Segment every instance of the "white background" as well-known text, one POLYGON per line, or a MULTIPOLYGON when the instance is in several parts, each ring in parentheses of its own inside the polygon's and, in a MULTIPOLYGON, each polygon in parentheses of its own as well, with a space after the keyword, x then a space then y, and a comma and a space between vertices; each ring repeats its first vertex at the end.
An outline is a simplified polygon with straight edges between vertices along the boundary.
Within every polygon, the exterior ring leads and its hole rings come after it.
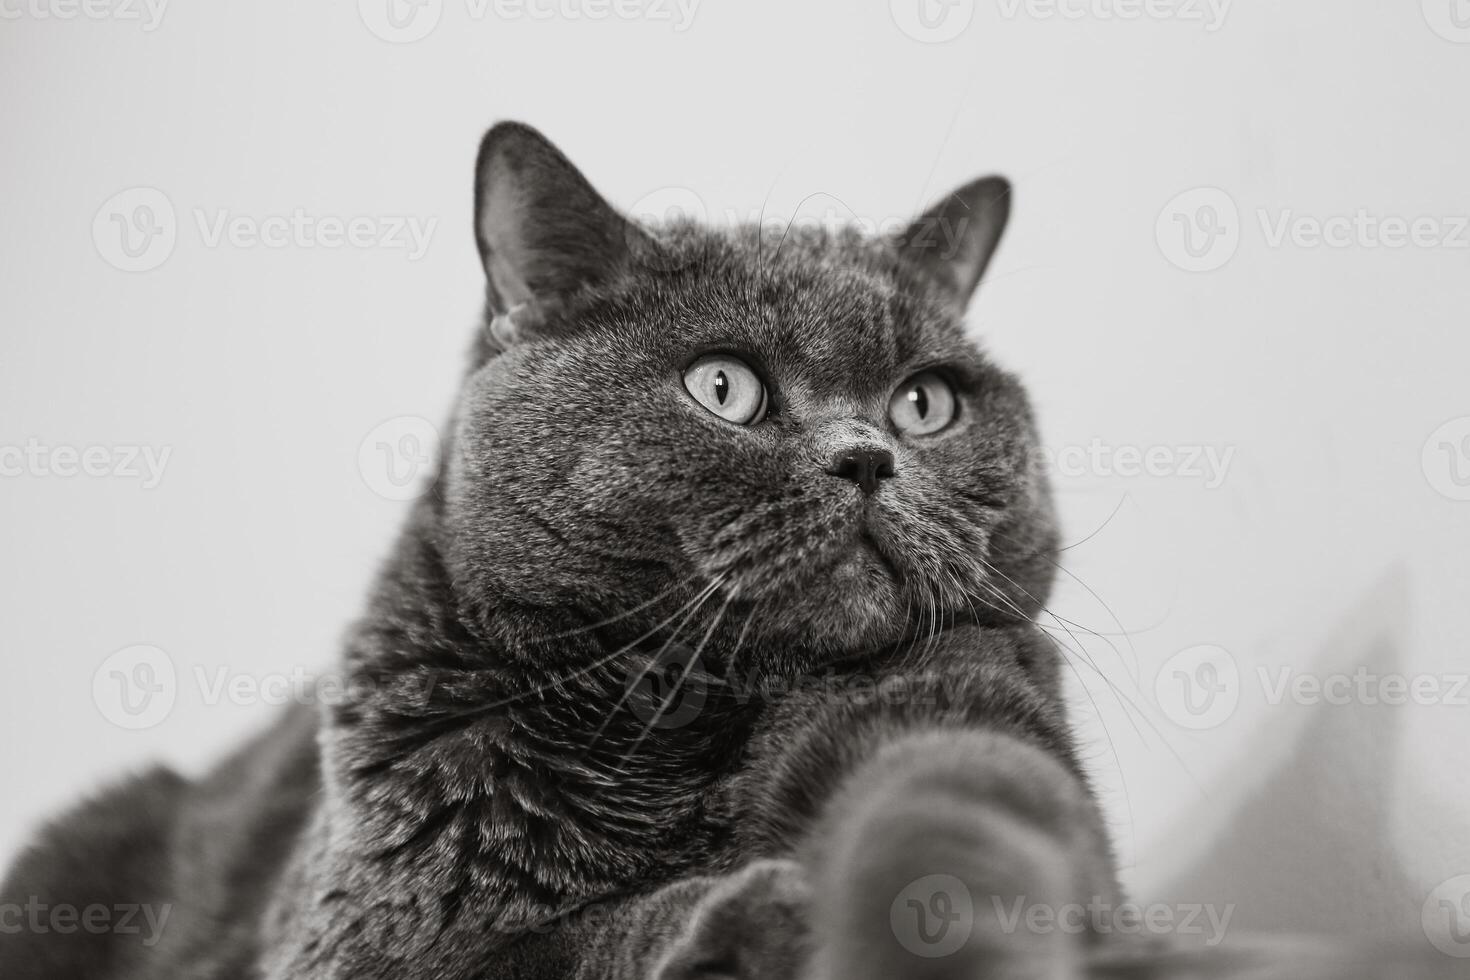
POLYGON ((1138 896, 1236 903, 1245 926, 1415 931, 1431 888, 1470 869, 1467 706, 1269 703, 1257 669, 1319 677, 1362 669, 1426 677, 1449 693, 1467 661, 1465 598, 1470 580, 1469 422, 1429 441, 1441 424, 1470 416, 1470 236, 1465 102, 1470 86, 1470 11, 1461 0, 1241 0, 1216 21, 1203 2, 1124 20, 1107 0, 1066 5, 928 0, 929 32, 911 5, 701 0, 688 24, 670 3, 630 19, 550 6, 477 11, 468 0, 426 0, 409 42, 387 39, 386 2, 169 4, 152 28, 141 4, 65 20, 66 0, 0 0, 0 170, 5 187, 0 254, 0 446, 170 448, 162 481, 25 471, 0 478, 1 864, 43 818, 99 784, 161 759, 195 774, 273 716, 269 705, 209 701, 198 680, 325 668, 406 508, 359 466, 359 445, 384 419, 445 416, 477 312, 482 282, 470 230, 470 170, 479 135, 495 119, 522 118, 548 133, 616 204, 696 198, 709 217, 846 213, 890 223, 979 172, 1001 171, 1017 185, 1012 230, 971 314, 978 337, 1031 384, 1049 447, 1232 452, 1219 486, 1189 470, 1129 477, 1088 460, 1057 474, 1068 552, 1053 610, 1072 628, 1079 724, 1138 896), (209 243, 220 216, 253 222, 298 211, 312 218, 436 221, 422 257, 381 245, 209 243), (179 680, 173 711, 143 731, 115 725, 93 696, 93 677, 111 653, 142 643, 165 650, 179 680), (165 195, 177 239, 149 271, 124 272, 114 215, 132 220, 140 186, 165 195), (1431 219, 1438 238, 1396 248, 1357 228, 1336 248, 1273 231, 1360 212, 1375 219, 1431 219), (1227 699, 1202 729, 1182 699, 1208 643, 1227 699), (1223 231, 1198 258, 1184 251, 1185 228, 1223 231))

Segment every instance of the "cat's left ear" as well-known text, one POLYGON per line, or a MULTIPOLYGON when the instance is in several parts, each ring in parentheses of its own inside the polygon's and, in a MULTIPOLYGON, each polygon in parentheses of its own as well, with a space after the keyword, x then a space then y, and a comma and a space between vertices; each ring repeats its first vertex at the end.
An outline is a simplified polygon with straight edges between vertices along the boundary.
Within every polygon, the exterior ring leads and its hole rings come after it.
POLYGON ((908 260, 925 269, 952 292, 955 306, 961 310, 966 307, 992 258, 1004 231, 1010 212, 1012 189, 1008 181, 997 175, 974 180, 952 192, 909 225, 899 240, 899 249, 908 260))
POLYGON ((481 143, 476 166, 475 197, 475 230, 478 249, 487 277, 487 296, 497 341, 504 347, 535 328, 540 314, 577 290, 611 280, 625 265, 632 249, 643 242, 643 232, 621 216, 553 144, 532 127, 507 121, 490 128, 481 143))

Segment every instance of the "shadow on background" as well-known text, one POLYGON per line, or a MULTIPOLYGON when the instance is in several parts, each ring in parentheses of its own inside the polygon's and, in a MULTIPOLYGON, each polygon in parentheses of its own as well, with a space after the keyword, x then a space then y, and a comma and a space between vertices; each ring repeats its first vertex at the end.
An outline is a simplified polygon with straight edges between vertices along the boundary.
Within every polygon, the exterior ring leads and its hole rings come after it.
MULTIPOLYGON (((1213 790, 1203 812, 1174 835, 1179 846, 1162 852, 1194 855, 1155 899, 1168 903, 1195 902, 1235 906, 1231 933, 1305 932, 1422 940, 1421 908, 1427 893, 1401 864, 1393 843, 1391 802, 1398 780, 1405 714, 1421 707, 1364 703, 1299 705, 1288 700, 1272 708, 1279 720, 1256 734, 1239 767, 1213 790), (1310 713, 1307 721, 1293 723, 1292 712, 1310 713), (1227 798, 1230 789, 1245 790, 1237 801, 1227 798), (1210 838, 1202 851, 1198 835, 1210 838)), ((1381 676, 1404 672, 1400 650, 1409 608, 1405 575, 1399 570, 1383 576, 1336 629, 1325 650, 1293 671, 1323 675, 1354 672, 1360 665, 1381 676)))

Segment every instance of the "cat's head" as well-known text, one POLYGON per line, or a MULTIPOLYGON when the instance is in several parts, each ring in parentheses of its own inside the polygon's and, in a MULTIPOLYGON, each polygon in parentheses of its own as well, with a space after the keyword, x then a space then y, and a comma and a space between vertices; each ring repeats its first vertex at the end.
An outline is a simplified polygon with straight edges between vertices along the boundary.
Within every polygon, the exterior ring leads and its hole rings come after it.
POLYGON ((966 338, 961 316, 1002 234, 1011 188, 997 177, 976 181, 952 193, 899 236, 880 238, 810 228, 643 227, 620 216, 555 148, 528 126, 502 123, 485 136, 477 166, 475 230, 488 281, 486 323, 463 388, 439 489, 442 540, 461 600, 488 618, 511 609, 566 610, 566 623, 624 614, 641 625, 687 615, 690 641, 705 633, 828 655, 897 642, 910 633, 978 615, 1034 614, 1048 591, 1054 540, 1048 489, 1036 463, 1032 422, 1024 390, 966 338))

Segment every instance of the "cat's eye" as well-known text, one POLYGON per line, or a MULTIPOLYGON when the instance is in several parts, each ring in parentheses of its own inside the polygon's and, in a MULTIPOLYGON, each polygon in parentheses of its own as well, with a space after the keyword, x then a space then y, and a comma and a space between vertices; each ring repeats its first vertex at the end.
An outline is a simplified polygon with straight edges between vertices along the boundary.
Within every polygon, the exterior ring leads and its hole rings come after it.
POLYGON ((687 368, 683 378, 686 389, 693 398, 712 413, 728 421, 742 425, 752 425, 765 418, 768 402, 765 386, 751 368, 737 358, 727 354, 712 354, 700 358, 687 368))
POLYGON ((894 392, 889 405, 889 416, 901 433, 908 435, 927 435, 941 430, 952 421, 956 413, 956 399, 952 387, 936 372, 923 372, 908 379, 894 392))

